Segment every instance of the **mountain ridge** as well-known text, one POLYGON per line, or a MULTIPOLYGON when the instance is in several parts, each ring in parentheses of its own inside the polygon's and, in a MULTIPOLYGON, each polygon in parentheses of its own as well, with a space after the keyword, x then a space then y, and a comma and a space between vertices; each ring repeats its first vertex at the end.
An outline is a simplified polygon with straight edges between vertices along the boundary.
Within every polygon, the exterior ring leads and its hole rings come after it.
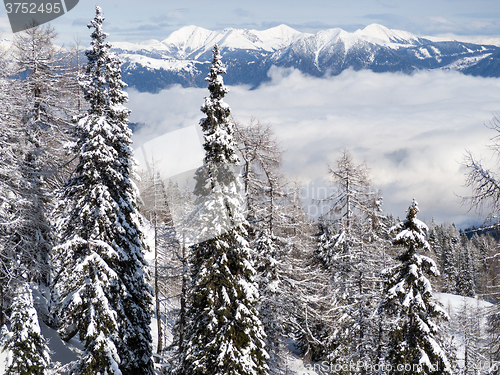
POLYGON ((398 72, 409 74, 418 70, 431 69, 455 70, 466 74, 487 77, 500 77, 500 47, 455 41, 433 41, 402 30, 391 29, 379 24, 371 24, 352 33, 339 28, 322 30, 314 34, 300 32, 286 25, 281 25, 265 30, 259 30, 228 28, 214 31, 192 25, 181 28, 162 40, 150 40, 139 43, 117 42, 112 49, 122 57, 123 80, 130 86, 140 91, 157 92, 174 84, 180 84, 185 87, 205 87, 204 81, 210 65, 213 45, 218 44, 228 71, 226 82, 231 85, 243 84, 256 87, 269 79, 267 73, 272 66, 297 69, 306 74, 319 77, 326 74, 336 75, 349 68, 356 70, 367 69, 377 72, 398 72))

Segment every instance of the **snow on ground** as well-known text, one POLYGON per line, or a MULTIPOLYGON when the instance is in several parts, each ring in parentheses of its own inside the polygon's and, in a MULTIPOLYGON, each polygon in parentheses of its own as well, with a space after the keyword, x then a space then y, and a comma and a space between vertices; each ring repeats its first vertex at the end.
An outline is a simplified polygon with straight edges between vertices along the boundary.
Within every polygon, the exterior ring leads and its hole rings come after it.
MULTIPOLYGON (((57 331, 49 327, 39 319, 39 322, 41 332, 47 341, 51 354, 52 363, 59 362, 60 366, 66 365, 79 358, 83 350, 83 346, 77 338, 72 338, 69 342, 65 342, 59 338, 57 331)), ((0 350, 0 374, 4 374, 8 365, 8 362, 11 352, 5 352, 0 350)), ((65 375, 65 372, 61 373, 65 375)))
POLYGON ((467 297, 445 293, 434 293, 435 296, 441 303, 450 316, 459 312, 465 302, 469 307, 474 308, 478 307, 482 309, 486 309, 492 307, 493 305, 492 303, 475 298, 467 297))
POLYGON ((0 374, 5 374, 7 365, 8 365, 9 360, 10 356, 10 352, 8 352, 0 351, 0 374))
POLYGON ((289 358, 287 358, 287 367, 288 373, 299 375, 317 375, 318 373, 313 370, 312 367, 310 369, 306 368, 304 363, 303 360, 295 356, 289 356, 289 358))
POLYGON ((48 345, 51 352, 51 359, 53 363, 58 362, 63 366, 68 364, 79 359, 80 356, 84 349, 82 344, 76 336, 67 342, 63 341, 58 335, 57 331, 49 327, 41 321, 39 320, 41 331, 43 335, 48 341, 48 345))
POLYGON ((130 63, 131 67, 135 67, 139 65, 148 69, 149 70, 157 70, 180 71, 184 71, 193 73, 196 72, 195 61, 189 60, 177 60, 166 58, 158 59, 160 58, 153 58, 137 54, 121 54, 121 59, 122 57, 124 63, 130 63))
POLYGON ((452 63, 445 66, 440 69, 444 70, 463 70, 475 64, 479 61, 486 58, 490 57, 492 54, 486 54, 478 56, 466 57, 465 57, 461 59, 457 60, 452 63))

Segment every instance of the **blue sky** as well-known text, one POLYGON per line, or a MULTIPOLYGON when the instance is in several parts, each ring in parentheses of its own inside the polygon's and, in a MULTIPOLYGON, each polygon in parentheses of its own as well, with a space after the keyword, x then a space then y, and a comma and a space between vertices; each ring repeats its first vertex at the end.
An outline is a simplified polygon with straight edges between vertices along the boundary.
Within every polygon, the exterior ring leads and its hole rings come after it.
MULTIPOLYGON (((367 0, 352 0, 348 1, 328 0, 283 0, 277 1, 255 0, 244 2, 229 1, 183 0, 158 1, 148 0, 137 1, 127 0, 101 0, 97 3, 102 7, 106 18, 106 29, 110 34, 110 41, 125 41, 136 42, 151 39, 163 40, 172 32, 186 25, 195 25, 214 30, 230 27, 258 29, 264 29, 284 23, 301 31, 314 33, 322 29, 340 27, 347 31, 353 31, 373 23, 379 23, 388 27, 409 31, 421 36, 451 35, 464 36, 500 36, 500 0, 383 0, 379 1, 367 0)), ((80 0, 79 4, 69 13, 53 21, 52 24, 59 33, 59 41, 69 45, 78 36, 84 44, 89 34, 86 24, 94 15, 95 1, 80 0)), ((1 7, 0 16, 0 27, 5 37, 9 37, 10 31, 5 8, 1 7)))

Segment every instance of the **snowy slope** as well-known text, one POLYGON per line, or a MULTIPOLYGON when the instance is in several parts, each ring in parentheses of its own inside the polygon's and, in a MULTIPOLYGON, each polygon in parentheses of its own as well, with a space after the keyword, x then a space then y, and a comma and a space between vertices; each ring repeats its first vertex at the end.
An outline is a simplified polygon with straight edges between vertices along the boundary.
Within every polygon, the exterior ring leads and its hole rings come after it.
POLYGON ((128 63, 129 70, 139 66, 143 67, 149 70, 160 70, 160 69, 173 71, 177 71, 195 72, 196 68, 193 61, 187 60, 179 60, 168 58, 162 59, 154 58, 146 56, 139 54, 121 54, 121 59, 122 63, 128 63))
POLYGON ((421 45, 423 41, 423 39, 405 31, 390 29, 382 25, 376 24, 372 24, 361 30, 357 30, 354 34, 367 41, 382 46, 389 46, 393 48, 406 47, 410 46, 421 45))
POLYGON ((492 303, 474 298, 469 297, 465 297, 446 293, 436 293, 435 296, 441 303, 444 307, 447 312, 452 316, 458 314, 458 313, 465 302, 469 307, 476 308, 480 308, 486 310, 494 305, 492 303))

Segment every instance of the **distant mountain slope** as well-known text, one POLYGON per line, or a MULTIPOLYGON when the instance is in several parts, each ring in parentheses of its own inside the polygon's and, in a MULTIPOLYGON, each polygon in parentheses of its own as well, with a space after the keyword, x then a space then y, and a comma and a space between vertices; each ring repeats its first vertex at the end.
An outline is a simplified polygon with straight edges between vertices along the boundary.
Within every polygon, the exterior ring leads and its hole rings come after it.
POLYGON ((321 31, 315 34, 303 33, 284 25, 261 31, 231 28, 218 31, 213 31, 194 26, 183 27, 162 41, 151 40, 140 43, 115 43, 113 50, 121 56, 123 63, 124 80, 131 86, 141 91, 157 92, 173 84, 191 87, 205 86, 204 80, 210 66, 211 50, 215 43, 219 44, 228 72, 225 82, 230 85, 245 84, 255 87, 269 79, 267 73, 271 66, 293 67, 311 76, 336 75, 349 68, 356 70, 367 69, 377 72, 400 72, 409 74, 417 70, 428 69, 456 70, 466 74, 488 77, 500 77, 500 47, 489 45, 479 45, 455 41, 435 42, 417 36, 405 31, 393 30, 377 24, 372 24, 361 30, 350 33, 338 28, 321 31))

